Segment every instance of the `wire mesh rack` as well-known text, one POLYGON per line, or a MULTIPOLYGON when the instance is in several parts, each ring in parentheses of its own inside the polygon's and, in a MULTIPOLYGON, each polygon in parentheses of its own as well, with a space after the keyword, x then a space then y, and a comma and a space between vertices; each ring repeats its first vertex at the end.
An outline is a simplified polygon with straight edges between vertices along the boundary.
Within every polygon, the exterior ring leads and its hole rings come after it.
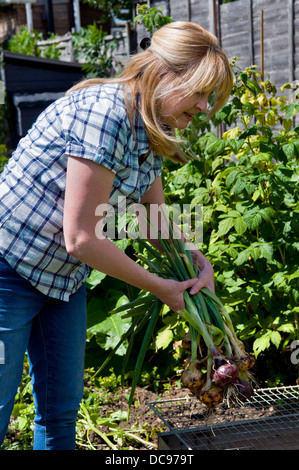
POLYGON ((197 399, 190 397, 179 399, 148 402, 147 404, 168 427, 169 432, 159 434, 158 449, 183 450, 275 450, 299 450, 299 386, 288 386, 284 387, 268 388, 255 390, 251 398, 240 404, 228 405, 224 403, 216 408, 213 413, 208 413, 206 409, 197 399))

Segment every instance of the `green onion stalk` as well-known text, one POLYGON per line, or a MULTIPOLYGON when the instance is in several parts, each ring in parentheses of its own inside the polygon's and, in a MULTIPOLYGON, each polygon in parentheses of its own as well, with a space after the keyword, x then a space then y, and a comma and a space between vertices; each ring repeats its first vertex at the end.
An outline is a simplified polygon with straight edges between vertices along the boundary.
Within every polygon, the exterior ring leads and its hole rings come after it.
MULTIPOLYGON (((246 390, 246 399, 252 394, 252 375, 248 372, 254 364, 254 357, 246 352, 243 344, 238 338, 231 319, 226 309, 218 297, 208 289, 204 288, 192 296, 188 291, 184 291, 185 308, 178 312, 182 319, 188 324, 191 342, 191 356, 189 362, 189 369, 184 371, 180 381, 209 408, 213 408, 223 400, 224 395, 235 398, 240 395, 239 381, 245 382, 248 386, 246 390), (200 338, 202 338, 206 350, 203 352, 199 346, 200 338), (202 379, 204 369, 205 381, 202 379), (195 381, 200 385, 194 386, 195 381)), ((196 277, 198 273, 198 267, 194 266, 190 250, 187 250, 180 236, 176 237, 173 228, 169 222, 169 238, 163 238, 160 231, 155 233, 164 252, 157 252, 155 263, 155 272, 163 273, 163 276, 181 281, 196 277)), ((147 264, 149 270, 153 272, 152 268, 153 260, 147 260, 143 254, 142 261, 147 264)), ((143 239, 139 241, 148 249, 150 245, 143 239)), ((151 246, 150 253, 156 255, 151 246)), ((241 393, 245 394, 243 385, 241 393)))
MULTIPOLYGON (((177 312, 184 322, 188 324, 191 344, 191 352, 187 369, 182 372, 181 383, 209 409, 213 409, 226 398, 243 401, 251 395, 252 389, 253 377, 249 371, 254 364, 254 357, 246 352, 243 344, 238 338, 229 315, 219 298, 208 289, 204 288, 192 296, 188 291, 184 292, 185 308, 177 312)), ((124 361, 122 377, 136 336, 145 333, 137 359, 129 400, 129 408, 132 403, 135 389, 142 370, 142 365, 149 345, 154 333, 158 318, 163 308, 163 303, 152 294, 141 292, 139 298, 110 312, 112 314, 122 311, 126 312, 123 316, 132 318, 132 324, 109 355, 96 374, 102 371, 124 341, 128 343, 127 351, 124 361)), ((184 281, 198 276, 198 266, 194 265, 191 254, 180 237, 175 237, 174 231, 168 218, 169 228, 169 238, 163 238, 160 232, 156 232, 162 251, 156 249, 141 236, 138 241, 148 254, 148 258, 143 254, 137 255, 141 262, 146 265, 148 270, 161 277, 180 281, 184 281)))

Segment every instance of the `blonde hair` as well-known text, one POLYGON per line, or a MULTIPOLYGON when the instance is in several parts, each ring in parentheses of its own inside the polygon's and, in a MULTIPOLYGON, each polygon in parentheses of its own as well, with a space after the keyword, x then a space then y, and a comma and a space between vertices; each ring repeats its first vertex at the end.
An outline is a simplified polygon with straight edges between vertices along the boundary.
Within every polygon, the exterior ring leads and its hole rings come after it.
POLYGON ((132 99, 127 101, 127 112, 131 119, 137 107, 141 114, 151 148, 158 154, 176 161, 186 162, 185 156, 181 149, 181 142, 177 137, 175 131, 165 124, 160 113, 161 98, 165 99, 169 93, 175 91, 184 92, 186 96, 195 92, 213 94, 207 116, 211 116, 225 104, 231 92, 233 81, 233 74, 227 57, 219 45, 216 37, 197 24, 179 21, 167 24, 155 32, 151 40, 151 45, 147 49, 132 56, 119 76, 107 79, 96 78, 84 80, 70 89, 68 93, 90 86, 110 82, 122 83, 127 85, 132 99))

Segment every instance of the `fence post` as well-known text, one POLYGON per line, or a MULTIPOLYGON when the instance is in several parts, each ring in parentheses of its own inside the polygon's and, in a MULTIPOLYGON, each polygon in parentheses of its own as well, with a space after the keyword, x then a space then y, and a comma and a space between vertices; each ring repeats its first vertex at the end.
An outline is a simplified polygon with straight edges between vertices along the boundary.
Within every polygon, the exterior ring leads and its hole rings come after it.
POLYGON ((294 81, 295 77, 295 73, 294 52, 295 54, 294 45, 294 0, 288 0, 288 14, 289 36, 289 80, 291 84, 294 81))
POLYGON ((250 65, 255 65, 254 63, 255 59, 254 52, 253 30, 253 15, 252 0, 249 0, 248 2, 249 16, 249 45, 250 43, 249 51, 250 65))
POLYGON ((210 23, 209 29, 211 33, 218 37, 217 13, 217 0, 209 0, 209 25, 210 23))
POLYGON ((191 21, 191 4, 190 0, 186 0, 187 2, 187 15, 188 21, 191 21))
POLYGON ((260 50, 261 56, 260 60, 261 72, 261 80, 264 81, 264 28, 263 30, 264 23, 263 10, 261 10, 260 15, 260 50))

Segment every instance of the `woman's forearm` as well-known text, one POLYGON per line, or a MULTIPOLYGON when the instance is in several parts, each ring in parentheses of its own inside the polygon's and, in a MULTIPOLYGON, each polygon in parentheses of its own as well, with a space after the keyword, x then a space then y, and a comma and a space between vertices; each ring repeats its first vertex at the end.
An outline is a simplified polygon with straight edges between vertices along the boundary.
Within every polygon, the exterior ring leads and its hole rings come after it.
POLYGON ((74 248, 68 248, 69 253, 88 265, 93 268, 132 285, 140 289, 151 292, 174 311, 178 311, 185 308, 183 294, 186 289, 191 288, 196 283, 196 279, 191 279, 181 282, 170 279, 163 279, 151 273, 130 258, 108 239, 99 240, 95 238, 93 239, 86 239, 86 242, 82 242, 82 238, 79 243, 73 245, 74 248))
POLYGON ((108 239, 102 239, 100 240, 95 237, 94 239, 86 238, 86 240, 73 243, 72 247, 67 247, 68 252, 73 256, 86 264, 92 268, 130 284, 138 288, 149 291, 155 294, 159 289, 159 282, 161 285, 161 280, 130 258, 112 242, 108 239))

